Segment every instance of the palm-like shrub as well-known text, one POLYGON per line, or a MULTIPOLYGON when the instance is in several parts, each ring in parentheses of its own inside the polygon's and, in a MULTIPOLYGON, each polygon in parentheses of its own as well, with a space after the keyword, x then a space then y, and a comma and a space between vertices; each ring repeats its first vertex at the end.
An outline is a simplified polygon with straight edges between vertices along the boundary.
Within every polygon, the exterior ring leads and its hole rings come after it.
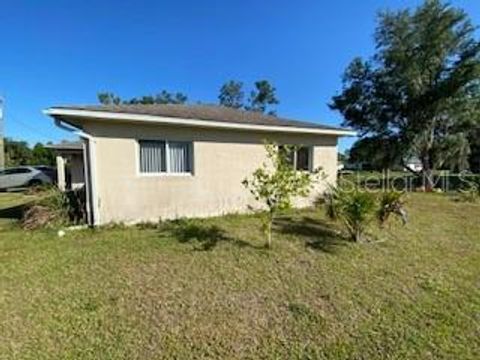
POLYGON ((362 191, 357 187, 350 189, 342 187, 331 187, 325 198, 327 215, 332 219, 341 221, 344 225, 352 240, 359 242, 363 240, 369 224, 375 218, 375 214, 377 209, 375 196, 367 191, 362 191))
POLYGON ((351 239, 357 242, 363 241, 369 226, 373 219, 377 219, 382 227, 393 215, 400 217, 404 225, 407 221, 407 214, 404 205, 403 193, 394 191, 385 192, 378 196, 366 190, 355 187, 351 188, 343 186, 338 186, 330 188, 325 197, 326 212, 328 217, 333 220, 337 220, 343 223, 351 239))
POLYGON ((388 191, 381 193, 379 201, 379 208, 377 213, 377 217, 381 226, 383 226, 389 219, 393 215, 399 217, 404 225, 406 224, 408 219, 406 211, 404 205, 405 204, 404 197, 404 193, 396 191, 388 191))
POLYGON ((466 185, 465 187, 458 190, 460 197, 459 195, 459 200, 465 202, 476 202, 479 198, 480 200, 480 178, 473 178, 475 179, 466 181, 466 185))

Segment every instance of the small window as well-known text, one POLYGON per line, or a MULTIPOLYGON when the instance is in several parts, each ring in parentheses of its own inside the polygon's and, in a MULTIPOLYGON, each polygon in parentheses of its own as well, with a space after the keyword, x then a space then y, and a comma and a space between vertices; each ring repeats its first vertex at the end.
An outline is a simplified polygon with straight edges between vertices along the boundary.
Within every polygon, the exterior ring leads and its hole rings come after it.
POLYGON ((297 170, 306 171, 310 171, 310 148, 308 147, 302 147, 297 150, 296 155, 296 168, 297 170))
POLYGON ((169 167, 169 173, 191 173, 191 147, 190 143, 186 142, 169 142, 168 145, 169 167))
MULTIPOLYGON (((294 151, 289 154, 289 162, 296 170, 301 171, 311 171, 312 166, 311 157, 312 151, 311 147, 303 146, 298 148, 294 151)), ((279 146, 280 151, 286 151, 284 144, 279 146)))
POLYGON ((140 173, 170 173, 179 174, 192 172, 192 142, 168 141, 146 140, 139 140, 140 154, 140 173))
POLYGON ((139 141, 140 149, 140 172, 145 173, 157 173, 166 172, 166 143, 163 141, 157 141, 143 140, 139 141))

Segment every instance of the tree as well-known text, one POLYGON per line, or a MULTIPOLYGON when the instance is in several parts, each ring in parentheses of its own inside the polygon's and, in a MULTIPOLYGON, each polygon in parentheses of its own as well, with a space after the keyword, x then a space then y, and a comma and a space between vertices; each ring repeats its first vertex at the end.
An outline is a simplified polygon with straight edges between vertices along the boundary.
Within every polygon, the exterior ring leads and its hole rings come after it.
POLYGON ((268 209, 266 215, 263 219, 263 229, 267 238, 266 246, 271 249, 272 235, 272 226, 275 216, 280 212, 291 208, 292 204, 293 198, 297 196, 304 197, 308 195, 312 185, 315 175, 319 173, 320 169, 312 172, 297 171, 291 164, 291 157, 296 148, 292 146, 279 146, 273 143, 266 143, 265 148, 267 153, 268 163, 265 163, 259 168, 254 171, 250 179, 246 179, 241 183, 250 191, 257 201, 261 201, 268 209))
POLYGON ((5 152, 6 166, 12 167, 10 166, 29 165, 31 158, 31 151, 28 146, 27 142, 23 141, 16 141, 9 138, 5 138, 5 152))
POLYGON ((480 113, 480 44, 474 37, 475 28, 464 11, 452 7, 439 0, 428 0, 414 11, 406 10, 394 12, 387 11, 380 14, 375 36, 377 52, 370 60, 354 59, 345 72, 342 93, 332 98, 331 108, 339 111, 344 117, 344 124, 359 130, 362 135, 380 137, 395 146, 388 147, 389 158, 398 158, 402 161, 411 156, 418 157, 424 169, 417 175, 422 175, 427 189, 433 188, 433 170, 442 166, 451 166, 463 167, 469 152, 467 139, 469 132, 478 124, 480 113))
POLYGON ((34 165, 54 165, 55 163, 55 155, 53 150, 44 146, 42 143, 37 143, 33 148, 31 152, 31 164, 34 165))
POLYGON ((250 93, 247 103, 244 102, 243 82, 231 80, 223 84, 220 89, 219 100, 220 105, 237 109, 242 109, 249 111, 254 111, 264 113, 271 115, 277 115, 273 107, 273 106, 280 103, 276 97, 276 89, 266 80, 261 80, 254 83, 254 88, 250 93))
POLYGON ((182 104, 187 103, 188 97, 182 93, 179 92, 175 93, 171 93, 163 89, 160 93, 154 96, 143 96, 139 98, 133 98, 129 100, 124 102, 128 104, 182 104))
POLYGON ((349 157, 349 151, 347 151, 344 153, 338 152, 337 159, 338 162, 344 164, 348 161, 349 157))
POLYGON ((237 109, 244 107, 244 93, 242 89, 243 83, 235 80, 231 80, 222 85, 219 96, 218 95, 220 105, 237 109))
POLYGON ((155 95, 148 95, 139 97, 135 97, 128 100, 123 100, 118 96, 110 92, 106 92, 98 93, 97 97, 100 103, 104 105, 135 104, 146 104, 144 105, 153 104, 183 104, 188 101, 188 97, 184 94, 180 92, 173 93, 163 90, 161 92, 155 95))
POLYGON ((55 156, 53 150, 45 147, 42 143, 37 143, 32 150, 25 141, 17 141, 7 138, 5 140, 5 150, 6 166, 11 167, 25 165, 55 165, 55 156))
POLYGON ((477 127, 475 130, 470 133, 470 139, 469 137, 471 151, 469 159, 469 166, 471 170, 472 171, 476 173, 480 173, 480 127, 477 127))
POLYGON ((379 136, 372 136, 370 137, 365 137, 360 139, 355 142, 350 150, 350 162, 355 163, 368 164, 372 169, 379 170, 387 169, 398 164, 399 160, 397 157, 398 153, 397 151, 392 151, 392 147, 396 147, 397 143, 388 138, 383 138, 379 136))
POLYGON ((270 107, 279 103, 278 99, 276 97, 276 89, 266 80, 262 80, 255 82, 255 89, 251 91, 249 99, 249 103, 246 107, 247 110, 260 112, 269 114, 270 115, 274 115, 276 114, 275 110, 270 107))
POLYGON ((106 105, 117 105, 121 103, 121 99, 113 93, 109 92, 102 92, 97 94, 98 100, 101 104, 106 105))

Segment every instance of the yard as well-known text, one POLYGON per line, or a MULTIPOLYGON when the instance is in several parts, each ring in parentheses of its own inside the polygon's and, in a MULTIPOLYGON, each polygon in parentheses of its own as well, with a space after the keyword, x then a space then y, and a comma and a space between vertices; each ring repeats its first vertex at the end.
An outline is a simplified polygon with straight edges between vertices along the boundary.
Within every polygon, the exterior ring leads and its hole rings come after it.
POLYGON ((70 232, 60 239, 54 230, 23 232, 9 218, 17 213, 17 205, 29 200, 18 194, 0 194, 0 355, 1 359, 75 359, 226 358, 429 359, 479 359, 480 353, 480 204, 456 203, 444 194, 412 194, 407 198, 411 222, 405 227, 394 224, 383 232, 374 233, 375 243, 354 244, 341 238, 321 212, 304 211, 277 221, 272 250, 264 250, 260 226, 254 216, 233 216, 163 225, 126 228, 118 227, 70 232))

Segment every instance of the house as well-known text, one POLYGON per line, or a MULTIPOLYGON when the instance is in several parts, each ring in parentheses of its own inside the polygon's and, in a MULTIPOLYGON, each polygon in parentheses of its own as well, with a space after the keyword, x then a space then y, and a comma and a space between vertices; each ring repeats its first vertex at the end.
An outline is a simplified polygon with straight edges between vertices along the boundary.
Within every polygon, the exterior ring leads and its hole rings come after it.
POLYGON ((311 198, 298 202, 298 206, 310 205, 314 196, 325 189, 326 182, 335 183, 337 170, 337 141, 339 137, 353 135, 352 131, 308 122, 296 121, 218 106, 188 105, 114 105, 108 106, 62 106, 49 108, 43 112, 54 118, 56 125, 78 135, 84 143, 83 164, 87 194, 87 211, 91 225, 119 222, 131 223, 183 217, 203 217, 235 212, 245 212, 249 206, 259 206, 241 182, 266 160, 264 141, 273 141, 279 144, 294 144, 303 146, 294 157, 295 166, 301 170, 308 171, 321 166, 326 176, 326 181, 316 185, 311 198))
POLYGON ((70 142, 64 141, 58 144, 49 144, 45 146, 55 151, 57 168, 57 184, 60 190, 64 191, 67 190, 76 190, 85 187, 84 163, 83 142, 79 141, 75 142, 70 142))
POLYGON ((405 165, 404 166, 404 171, 411 171, 418 172, 422 171, 423 167, 422 163, 421 162, 418 157, 410 157, 404 161, 405 165))

